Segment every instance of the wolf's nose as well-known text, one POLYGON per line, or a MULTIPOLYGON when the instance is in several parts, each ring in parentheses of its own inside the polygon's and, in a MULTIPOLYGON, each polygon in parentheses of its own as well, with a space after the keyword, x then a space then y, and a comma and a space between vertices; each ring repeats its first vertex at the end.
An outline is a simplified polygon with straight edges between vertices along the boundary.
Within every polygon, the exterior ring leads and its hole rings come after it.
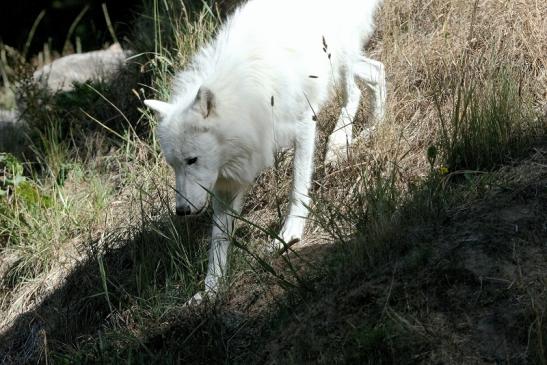
POLYGON ((176 214, 179 216, 186 216, 191 214, 191 208, 187 206, 183 207, 177 207, 176 210, 176 214))

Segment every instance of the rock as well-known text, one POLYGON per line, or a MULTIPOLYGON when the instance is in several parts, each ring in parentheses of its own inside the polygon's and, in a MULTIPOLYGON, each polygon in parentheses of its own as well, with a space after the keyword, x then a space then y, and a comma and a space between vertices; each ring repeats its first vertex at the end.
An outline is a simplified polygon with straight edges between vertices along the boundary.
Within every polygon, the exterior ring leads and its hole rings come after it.
MULTIPOLYGON (((74 54, 62 57, 34 72, 33 77, 35 81, 53 92, 62 91, 72 91, 75 83, 82 83, 90 80, 105 81, 112 79, 125 64, 127 58, 132 53, 128 51, 124 51, 119 44, 115 44, 107 49, 79 54, 74 54)), ((19 116, 25 109, 25 100, 19 100, 16 110, 0 110, 0 152, 7 152, 18 154, 24 150, 24 128, 26 124, 19 116)))
POLYGON ((127 58, 131 53, 122 49, 120 45, 116 43, 107 49, 78 54, 74 54, 62 57, 34 72, 33 78, 44 86, 53 91, 72 91, 74 83, 82 83, 89 80, 108 80, 117 73, 120 68, 124 65, 127 58))

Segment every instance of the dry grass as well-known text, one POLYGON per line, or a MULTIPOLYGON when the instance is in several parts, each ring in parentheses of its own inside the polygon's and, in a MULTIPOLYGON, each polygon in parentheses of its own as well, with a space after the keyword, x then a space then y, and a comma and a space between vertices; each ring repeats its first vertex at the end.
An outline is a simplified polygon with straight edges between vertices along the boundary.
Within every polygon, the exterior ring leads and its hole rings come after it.
MULTIPOLYGON (((121 138, 99 127, 84 135, 86 149, 58 148, 75 135, 53 136, 40 144, 40 170, 32 176, 41 193, 51 197, 52 205, 43 210, 26 203, 6 205, 8 214, 0 210, 0 222, 10 223, 0 230, 0 340, 1 361, 44 360, 51 351, 59 362, 106 361, 102 356, 112 356, 112 362, 134 355, 133 362, 147 362, 138 352, 148 347, 142 341, 162 341, 162 333, 175 324, 174 336, 179 330, 185 341, 168 349, 193 357, 207 352, 203 344, 192 354, 179 349, 187 342, 199 346, 201 340, 214 347, 208 354, 219 361, 230 351, 210 335, 223 337, 222 328, 234 329, 222 308, 205 309, 191 318, 181 312, 179 306, 201 284, 206 256, 204 251, 206 236, 202 229, 207 220, 176 222, 169 216, 172 176, 163 162, 153 133, 133 133, 121 120, 114 130, 121 138), (60 184, 59 172, 69 164, 70 171, 60 184), (178 318, 186 318, 190 324, 185 327, 178 318), (60 315, 59 308, 69 308, 66 314, 60 315)), ((393 260, 398 251, 385 243, 400 239, 399 224, 405 220, 405 204, 413 202, 414 225, 433 218, 449 202, 435 186, 416 189, 431 174, 446 163, 440 155, 432 166, 425 151, 434 144, 442 151, 440 115, 451 121, 458 90, 485 90, 499 79, 501 69, 508 73, 519 102, 526 117, 530 106, 534 115, 540 115, 547 102, 547 4, 540 0, 424 1, 386 0, 379 14, 377 32, 367 49, 368 55, 385 63, 388 80, 388 116, 370 139, 356 143, 347 160, 335 166, 324 166, 322 155, 329 129, 337 118, 337 105, 331 105, 321 114, 313 192, 315 199, 305 241, 310 244, 363 241, 368 245, 350 246, 352 261, 333 264, 333 268, 357 271, 356 266, 374 267, 393 260)), ((144 61, 141 69, 154 74, 152 87, 142 86, 137 95, 166 97, 173 71, 183 66, 196 48, 210 36, 218 21, 215 11, 205 10, 196 16, 183 7, 165 15, 158 0, 152 13, 158 19, 165 16, 160 29, 146 33, 147 22, 142 23, 144 48, 155 47, 155 56, 144 61)), ((324 275, 309 268, 322 261, 323 248, 299 247, 311 263, 266 258, 262 265, 244 255, 232 255, 233 291, 228 294, 227 305, 249 317, 239 326, 237 318, 233 337, 249 328, 256 318, 275 310, 274 302, 287 295, 264 270, 266 264, 292 283, 299 274, 324 275)), ((241 223, 236 237, 254 252, 280 225, 290 186, 291 165, 288 156, 280 156, 279 168, 263 173, 245 203, 244 217, 262 229, 241 223)), ((364 327, 355 329, 360 341, 371 344, 389 334, 389 329, 364 327)), ((527 124, 523 131, 545 139, 545 118, 517 120, 527 124)), ((396 334, 416 335, 419 326, 390 312, 391 323, 402 323, 409 328, 396 334)), ((109 94, 114 104, 140 105, 140 96, 120 97, 120 91, 109 94)), ((530 329, 540 335, 545 322, 543 310, 535 305, 536 318, 530 329)), ((355 129, 360 129, 368 121, 368 104, 364 101, 355 129)), ((152 126, 144 125, 135 107, 128 121, 148 131, 152 126)), ((70 120, 71 126, 86 118, 80 113, 53 114, 70 120)), ((88 113, 102 121, 112 109, 98 110, 96 105, 88 113)), ((287 296, 305 297, 300 290, 287 296)), ((233 347, 249 351, 241 342, 233 347)), ((155 359, 163 359, 161 350, 155 359)))
POLYGON ((375 138, 373 149, 384 156, 389 152, 379 146, 391 146, 401 140, 401 149, 412 151, 406 160, 413 169, 419 168, 422 174, 426 172, 428 165, 423 152, 428 146, 436 141, 440 126, 434 98, 440 98, 443 112, 451 109, 450 94, 463 77, 476 81, 479 86, 494 77, 500 67, 510 66, 519 78, 520 86, 525 97, 532 97, 539 108, 545 100, 542 95, 547 89, 547 82, 545 78, 547 43, 543 35, 547 30, 547 5, 536 1, 451 1, 409 2, 388 0, 384 5, 378 24, 377 40, 370 53, 385 63, 389 86, 391 121, 386 127, 386 132, 375 138))

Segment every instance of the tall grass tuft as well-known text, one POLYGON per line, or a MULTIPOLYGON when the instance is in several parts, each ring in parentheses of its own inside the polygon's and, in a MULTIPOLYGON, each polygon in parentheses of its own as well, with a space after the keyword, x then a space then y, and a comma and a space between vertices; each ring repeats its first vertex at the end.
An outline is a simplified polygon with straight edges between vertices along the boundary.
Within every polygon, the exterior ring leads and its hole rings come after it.
POLYGON ((546 123, 534 116, 529 98, 522 92, 522 79, 517 72, 507 67, 498 67, 483 81, 474 80, 464 74, 452 93, 452 103, 450 112, 447 117, 441 109, 440 102, 436 99, 438 118, 441 124, 439 140, 440 153, 449 171, 466 170, 491 170, 512 159, 521 156, 530 149, 531 144, 547 132, 546 123))

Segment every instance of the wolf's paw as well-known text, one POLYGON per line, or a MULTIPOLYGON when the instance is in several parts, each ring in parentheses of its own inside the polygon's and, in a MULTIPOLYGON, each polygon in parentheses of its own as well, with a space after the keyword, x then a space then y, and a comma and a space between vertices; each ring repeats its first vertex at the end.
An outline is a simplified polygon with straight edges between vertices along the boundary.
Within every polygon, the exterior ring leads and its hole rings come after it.
POLYGON ((282 241, 277 239, 273 240, 269 246, 270 247, 267 247, 266 251, 271 254, 275 254, 277 253, 281 255, 288 251, 292 246, 299 242, 300 242, 300 238, 294 238, 290 240, 284 240, 282 241))
POLYGON ((204 299, 208 297, 207 293, 205 291, 201 291, 197 293, 184 304, 185 307, 192 307, 199 306, 204 300, 204 299))
POLYGON ((304 224, 300 222, 287 222, 279 235, 281 239, 274 239, 268 251, 272 253, 282 253, 286 252, 289 248, 300 241, 303 233, 304 228, 304 224))
POLYGON ((327 146, 327 150, 325 158, 325 162, 330 163, 335 163, 344 160, 347 156, 349 142, 345 133, 340 133, 343 131, 339 131, 333 133, 329 138, 327 146))
POLYGON ((364 128, 358 138, 359 143, 365 143, 369 141, 374 135, 376 131, 376 128, 373 124, 372 126, 364 128))
POLYGON ((200 291, 198 292, 189 299, 184 305, 184 307, 195 307, 200 305, 203 303, 214 300, 216 293, 212 291, 208 290, 204 290, 206 291, 200 291))
POLYGON ((329 144, 325 158, 325 162, 328 163, 334 163, 345 160, 347 157, 347 147, 346 145, 334 146, 330 146, 329 144))

